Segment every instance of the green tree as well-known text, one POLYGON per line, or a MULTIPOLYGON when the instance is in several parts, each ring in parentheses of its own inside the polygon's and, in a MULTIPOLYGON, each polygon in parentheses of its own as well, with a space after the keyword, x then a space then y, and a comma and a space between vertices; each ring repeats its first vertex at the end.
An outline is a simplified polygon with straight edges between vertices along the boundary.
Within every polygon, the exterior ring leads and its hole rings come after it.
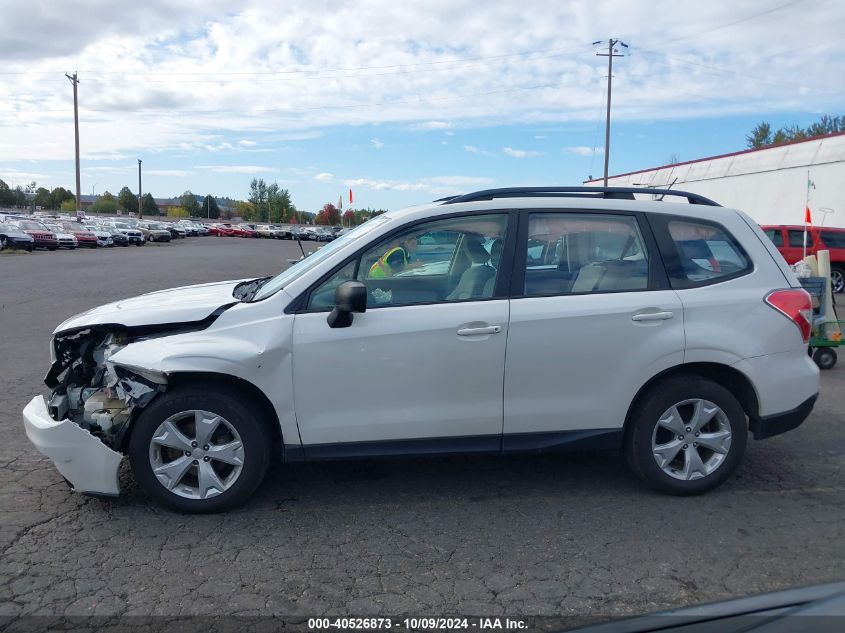
POLYGON ((167 216, 173 218, 185 218, 190 217, 188 210, 184 207, 181 206, 177 207, 172 207, 168 208, 167 212, 167 216))
POLYGON ((156 216, 160 215, 160 209, 156 204, 154 199, 151 193, 147 193, 142 196, 141 204, 143 216, 156 216))
POLYGON ((118 195, 118 204, 124 211, 138 213, 138 197, 125 185, 120 191, 118 195))
POLYGON ((220 210, 215 198, 209 194, 204 199, 201 211, 204 217, 212 219, 218 219, 220 216, 220 210))
POLYGON ((269 211, 267 203, 268 198, 268 194, 266 182, 262 179, 253 178, 250 184, 250 192, 248 200, 253 207, 255 217, 251 219, 258 221, 266 221, 269 215, 269 211))
POLYGON ((818 121, 813 123, 805 129, 795 124, 782 127, 772 134, 771 126, 766 122, 761 122, 745 137, 749 148, 757 148, 810 138, 845 131, 845 116, 835 116, 823 115, 818 121))
POLYGON ((118 203, 116 198, 109 191, 105 191, 91 206, 91 211, 96 214, 111 215, 116 214, 118 207, 118 203))
POLYGON ((234 217, 239 217, 249 221, 257 220, 257 210, 253 204, 249 202, 237 201, 234 205, 234 217))
POLYGON ((12 207, 15 203, 15 195, 14 191, 10 188, 8 184, 1 179, 0 180, 0 207, 12 207))
POLYGON ((62 208, 63 204, 68 201, 74 201, 74 206, 72 210, 76 210, 75 201, 75 195, 70 191, 62 187, 57 187, 52 190, 50 195, 51 199, 51 209, 57 209, 62 208))
POLYGON ((60 204, 60 209, 63 212, 76 212, 76 207, 75 196, 74 199, 66 200, 60 204))
POLYGON ((19 184, 14 191, 14 206, 20 208, 24 208, 28 206, 27 195, 23 188, 19 184))
POLYGON ((52 209, 52 200, 50 195, 50 191, 44 187, 38 187, 35 191, 35 197, 34 201, 35 205, 44 209, 52 209))
POLYGON ((272 223, 288 222, 295 211, 295 207, 292 202, 290 194, 288 190, 279 187, 278 183, 275 182, 267 187, 268 221, 272 223))
POLYGON ((180 204, 186 211, 190 217, 196 217, 200 215, 201 209, 199 204, 196 199, 196 197, 189 189, 182 194, 180 198, 180 204))
POLYGON ((770 123, 763 121, 756 126, 746 137, 746 141, 749 148, 759 148, 772 144, 772 133, 770 123))

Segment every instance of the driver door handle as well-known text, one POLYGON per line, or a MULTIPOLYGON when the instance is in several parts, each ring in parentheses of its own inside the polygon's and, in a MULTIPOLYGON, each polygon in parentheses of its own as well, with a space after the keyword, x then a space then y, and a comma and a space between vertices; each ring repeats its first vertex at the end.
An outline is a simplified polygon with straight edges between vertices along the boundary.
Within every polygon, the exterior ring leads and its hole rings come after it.
POLYGON ((469 336, 486 335, 498 333, 501 331, 501 326, 493 325, 494 326, 461 328, 457 330, 457 336, 469 336))
POLYGON ((657 321, 671 319, 674 315, 674 313, 670 311, 661 311, 657 312, 646 312, 634 314, 631 318, 632 321, 640 322, 645 321, 657 321))

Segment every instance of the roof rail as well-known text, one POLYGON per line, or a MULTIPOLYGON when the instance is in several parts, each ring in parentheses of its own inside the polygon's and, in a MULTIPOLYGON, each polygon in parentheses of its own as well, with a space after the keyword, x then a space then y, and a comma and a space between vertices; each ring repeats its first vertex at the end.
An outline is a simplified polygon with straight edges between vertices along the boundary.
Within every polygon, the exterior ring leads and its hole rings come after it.
POLYGON ((552 186, 550 187, 515 187, 484 190, 458 196, 451 197, 445 200, 442 204, 450 204, 475 201, 492 200, 498 198, 529 197, 577 197, 634 200, 636 194, 648 194, 659 196, 660 201, 666 196, 673 196, 686 198, 689 203, 710 206, 722 206, 714 201, 698 194, 683 191, 661 188, 624 187, 552 186))

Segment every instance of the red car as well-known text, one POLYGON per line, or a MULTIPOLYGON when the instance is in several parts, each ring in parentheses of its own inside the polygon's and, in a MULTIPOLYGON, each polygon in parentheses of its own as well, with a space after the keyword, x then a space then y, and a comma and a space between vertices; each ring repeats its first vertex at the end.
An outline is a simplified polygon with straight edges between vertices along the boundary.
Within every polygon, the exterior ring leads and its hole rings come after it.
POLYGON ((73 235, 77 240, 77 245, 81 247, 98 248, 98 240, 96 234, 82 226, 78 224, 70 223, 65 223, 60 226, 73 235))
POLYGON ((210 226, 209 229, 209 235, 218 236, 234 236, 239 233, 236 233, 235 227, 230 224, 226 223, 218 223, 210 226))
POLYGON ((52 251, 58 250, 58 243, 56 234, 48 230, 41 224, 35 221, 23 219, 24 220, 16 220, 14 223, 18 228, 33 238, 35 248, 46 248, 52 251))
MULTIPOLYGON (((806 255, 816 254, 820 250, 828 250, 830 255, 832 291, 837 293, 845 291, 845 229, 810 226, 807 230, 807 242, 806 255)), ((804 252, 804 225, 767 225, 761 227, 777 248, 787 262, 791 265, 802 259, 804 252)))

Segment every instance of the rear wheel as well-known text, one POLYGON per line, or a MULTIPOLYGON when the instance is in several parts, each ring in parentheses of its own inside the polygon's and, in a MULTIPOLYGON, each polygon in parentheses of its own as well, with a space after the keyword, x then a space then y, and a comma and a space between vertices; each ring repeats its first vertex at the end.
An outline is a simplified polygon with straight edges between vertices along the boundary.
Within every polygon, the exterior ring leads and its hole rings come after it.
POLYGON ((130 440, 129 457, 134 474, 141 488, 157 502, 180 512, 203 513, 229 510, 242 504, 250 497, 263 479, 269 463, 271 442, 259 409, 235 393, 223 389, 194 386, 174 389, 166 393, 145 409, 137 421, 130 440))
POLYGON ((813 355, 813 359, 820 369, 824 370, 828 370, 834 367, 838 359, 837 354, 832 348, 823 347, 817 348, 813 355))
POLYGON ((699 494, 711 490, 725 481, 741 461, 747 442, 747 423, 745 413, 736 398, 724 387, 701 377, 689 375, 668 378, 651 389, 639 402, 630 422, 626 442, 626 456, 634 472, 654 489, 668 494, 683 495, 699 494))

